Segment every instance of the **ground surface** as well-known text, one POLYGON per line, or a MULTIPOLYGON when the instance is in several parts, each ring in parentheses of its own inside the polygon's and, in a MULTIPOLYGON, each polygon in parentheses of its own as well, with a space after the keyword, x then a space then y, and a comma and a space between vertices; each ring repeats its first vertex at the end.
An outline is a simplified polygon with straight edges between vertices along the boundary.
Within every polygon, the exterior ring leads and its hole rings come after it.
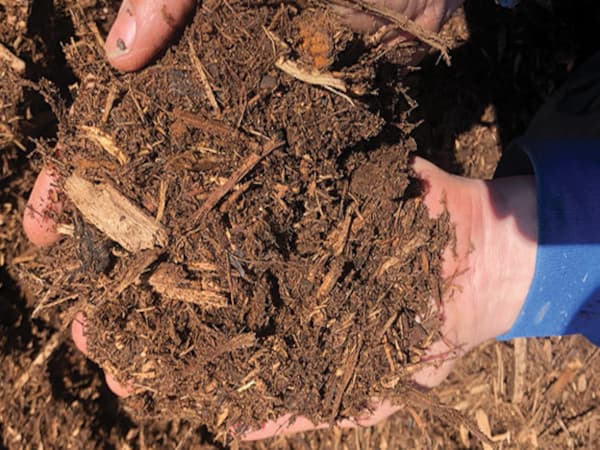
MULTIPOLYGON (((515 13, 499 11, 492 4, 467 3, 465 12, 451 22, 447 31, 456 41, 452 67, 435 66, 435 58, 427 58, 421 71, 408 76, 412 95, 420 105, 412 117, 425 121, 414 133, 420 152, 452 172, 490 178, 503 146, 523 130, 534 111, 577 63, 592 51, 585 26, 598 20, 597 11, 584 2, 577 10, 566 7, 551 9, 552 2, 530 2, 515 13)), ((19 287, 23 264, 37 257, 20 233, 20 215, 34 175, 21 150, 13 150, 7 174, 3 173, 0 248, 2 257, 1 356, 0 420, 4 446, 10 448, 219 448, 223 446, 201 428, 192 427, 185 421, 163 422, 155 421, 135 422, 104 386, 99 370, 74 350, 59 332, 62 325, 31 316, 38 300, 19 287), (37 367, 35 358, 46 348, 55 348, 48 362, 37 367)), ((448 381, 435 391, 442 401, 467 414, 503 448, 597 448, 600 441, 598 409, 600 354, 580 337, 486 344, 463 359, 448 381)), ((431 417, 424 409, 411 408, 372 429, 325 431, 244 446, 250 448, 463 448, 481 446, 465 429, 431 417)), ((25 122, 42 135, 51 136, 53 126, 48 126, 48 111, 36 106, 30 117, 22 113, 25 122)), ((48 32, 45 36, 27 32, 52 49, 61 34, 48 32)), ((26 61, 34 59, 30 49, 5 44, 26 61)), ((69 76, 46 70, 41 63, 31 78, 36 80, 40 73, 52 78, 69 76)), ((40 104, 35 94, 26 94, 26 100, 40 104)), ((43 1, 34 3, 44 11, 51 10, 43 1)))

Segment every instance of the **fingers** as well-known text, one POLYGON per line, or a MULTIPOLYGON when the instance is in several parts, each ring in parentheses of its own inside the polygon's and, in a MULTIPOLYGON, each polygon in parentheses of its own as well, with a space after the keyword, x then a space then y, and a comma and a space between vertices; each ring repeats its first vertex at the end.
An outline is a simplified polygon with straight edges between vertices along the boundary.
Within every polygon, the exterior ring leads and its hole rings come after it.
POLYGON ((267 422, 260 430, 255 430, 247 432, 241 435, 241 440, 246 441, 251 441, 260 440, 276 436, 281 436, 319 429, 328 428, 329 424, 321 424, 317 425, 305 417, 301 416, 295 417, 291 414, 287 414, 275 420, 267 422))
POLYGON ((424 202, 428 209, 431 217, 437 217, 445 211, 446 207, 445 202, 446 190, 453 181, 454 176, 447 173, 430 162, 420 157, 415 157, 412 167, 414 171, 423 183, 424 191, 424 202))
POLYGON ((105 373, 105 380, 107 385, 112 392, 118 396, 124 398, 130 395, 134 392, 132 387, 124 385, 117 381, 111 373, 105 373))
MULTIPOLYGON (((282 436, 309 431, 330 428, 328 423, 315 423, 303 416, 297 416, 295 417, 291 414, 287 414, 275 420, 267 422, 260 430, 253 430, 242 434, 241 439, 245 441, 251 441, 260 440, 276 436, 282 436)), ((358 426, 365 427, 372 426, 389 417, 402 408, 393 404, 387 400, 382 400, 374 399, 369 411, 365 410, 363 415, 356 419, 343 419, 336 424, 342 428, 354 428, 358 426)))
POLYGON ((59 191, 57 185, 57 176, 50 167, 43 168, 35 182, 25 209, 23 220, 23 227, 26 234, 30 241, 39 246, 44 247, 52 245, 60 238, 60 234, 56 232, 56 224, 53 218, 60 213, 62 206, 59 196, 59 191))
MULTIPOLYGON (((86 319, 84 315, 80 312, 76 316, 72 322, 71 327, 71 335, 76 347, 83 353, 86 355, 88 354, 87 339, 85 335, 86 319)), ((106 384, 113 393, 120 397, 127 397, 133 393, 133 388, 122 384, 117 381, 113 375, 106 373, 105 378, 106 384)))
POLYGON ((115 68, 124 71, 133 71, 141 68, 150 62, 165 46, 177 31, 184 23, 187 16, 192 10, 195 4, 195 0, 124 0, 119 11, 118 15, 106 40, 105 49, 108 60, 115 68))
POLYGON ((71 324, 71 332, 72 338, 76 346, 83 354, 88 355, 87 340, 85 335, 86 319, 83 313, 79 312, 74 319, 71 324))
MULTIPOLYGON (((427 30, 438 31, 442 23, 447 17, 452 12, 462 3, 462 0, 389 0, 367 0, 367 3, 371 3, 377 6, 382 6, 399 14, 408 18, 427 30)), ((347 24, 357 32, 368 33, 374 33, 379 27, 390 22, 377 17, 373 14, 359 11, 356 9, 336 6, 335 8, 338 13, 347 24)), ((405 38, 412 38, 408 33, 401 33, 405 38)))

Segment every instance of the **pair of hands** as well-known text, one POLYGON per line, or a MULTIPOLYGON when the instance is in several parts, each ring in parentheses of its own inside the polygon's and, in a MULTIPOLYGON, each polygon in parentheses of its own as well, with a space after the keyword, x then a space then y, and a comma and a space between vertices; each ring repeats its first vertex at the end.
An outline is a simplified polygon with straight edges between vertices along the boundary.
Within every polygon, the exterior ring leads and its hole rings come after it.
MULTIPOLYGON (((433 344, 429 350, 430 359, 439 361, 414 375, 415 382, 425 387, 434 387, 446 378, 456 358, 482 341, 507 331, 516 318, 532 277, 535 259, 535 194, 532 178, 525 177, 487 182, 465 179, 450 175, 418 157, 413 168, 428 186, 424 200, 432 216, 437 216, 447 209, 456 227, 456 248, 445 251, 442 275, 452 279, 456 289, 450 289, 445 295, 441 312, 443 339, 433 344)), ((137 70, 149 63, 168 43, 195 7, 196 0, 125 0, 106 40, 106 54, 109 62, 117 69, 124 71, 137 70)), ((31 241, 40 246, 50 246, 59 239, 52 217, 62 206, 55 193, 56 177, 50 168, 44 168, 33 186, 23 223, 24 230, 31 241)), ((461 0, 373 0, 402 13, 426 29, 436 31, 459 4, 461 0)), ((302 416, 291 422, 290 414, 266 424, 262 429, 245 433, 241 439, 261 439, 276 435, 327 427, 329 424, 314 424, 302 416)), ((396 412, 400 407, 375 398, 372 410, 362 417, 341 422, 341 426, 372 425, 396 412)), ((356 31, 373 32, 383 25, 376 18, 346 8, 338 8, 339 13, 356 31)), ((72 323, 72 337, 77 347, 86 354, 85 318, 80 315, 72 323)), ((132 391, 107 373, 107 384, 114 393, 126 397, 132 391)))

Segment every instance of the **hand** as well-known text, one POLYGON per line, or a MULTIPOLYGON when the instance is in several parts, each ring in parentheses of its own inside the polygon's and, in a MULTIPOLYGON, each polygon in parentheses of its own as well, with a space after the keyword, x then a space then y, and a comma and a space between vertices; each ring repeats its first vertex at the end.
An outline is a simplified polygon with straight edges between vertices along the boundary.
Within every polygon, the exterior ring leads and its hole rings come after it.
POLYGON ((106 39, 105 48, 107 59, 116 69, 123 71, 132 71, 140 69, 146 65, 167 46, 170 41, 183 25, 196 4, 196 0, 123 0, 118 15, 106 39))
MULTIPOLYGON (((432 344, 427 353, 429 360, 433 363, 415 374, 414 381, 425 388, 435 387, 445 379, 460 356, 480 343, 508 331, 519 313, 534 273, 537 239, 536 197, 533 177, 513 177, 489 181, 473 180, 448 174, 425 160, 416 158, 413 168, 425 184, 424 201, 432 216, 437 216, 447 209, 456 231, 456 245, 445 250, 442 275, 450 284, 443 297, 441 310, 443 338, 432 344)), ((327 427, 329 424, 314 424, 303 416, 290 423, 290 414, 268 423, 262 429, 242 434, 241 438, 251 440, 327 427)), ((401 408, 386 401, 374 400, 373 412, 357 418, 344 420, 338 425, 346 427, 371 425, 391 415, 401 408)), ((74 342, 81 351, 86 352, 85 319, 81 315, 73 322, 72 331, 74 342)), ((111 376, 107 374, 107 384, 117 395, 126 396, 132 391, 120 384, 111 376)), ((51 231, 36 228, 36 238, 41 242, 52 241, 51 231)), ((36 188, 46 189, 46 185, 36 184, 36 188)), ((46 217, 44 224, 49 225, 52 221, 46 217)))
MULTIPOLYGON (((167 46, 169 42, 185 22, 195 5, 195 0, 124 0, 121 6, 116 20, 106 40, 105 48, 108 61, 116 68, 123 71, 133 71, 142 68, 167 46)), ((371 0, 376 4, 382 4, 408 17, 427 30, 437 31, 446 20, 462 2, 462 0, 371 0)), ((386 22, 369 15, 348 8, 336 7, 337 11, 348 24, 358 32, 373 33, 386 22)), ((411 39, 406 35, 401 35, 403 39, 411 39)))
MULTIPOLYGON (((537 223, 535 187, 533 176, 513 177, 489 181, 473 180, 448 174, 422 158, 416 158, 413 168, 426 185, 424 200, 431 216, 439 216, 446 208, 455 227, 456 246, 446 250, 443 257, 442 277, 451 284, 443 296, 441 312, 443 337, 427 350, 428 358, 432 363, 414 375, 413 380, 422 387, 433 388, 446 378, 459 357, 485 340, 501 335, 510 329, 521 309, 534 273, 537 243, 537 223)), ((329 424, 314 424, 302 416, 291 423, 289 414, 278 420, 267 423, 262 429, 243 434, 242 439, 253 440, 327 427, 329 424)), ((373 412, 352 420, 345 420, 338 424, 343 427, 365 426, 374 424, 398 411, 402 406, 375 400, 373 412)))
MULTIPOLYGON (((123 71, 132 71, 140 69, 150 62, 169 42, 185 22, 195 5, 195 0, 124 0, 114 23, 106 40, 105 48, 108 61, 116 68, 123 71)), ((41 171, 31 193, 23 223, 26 234, 35 245, 48 246, 56 242, 59 237, 49 219, 53 209, 60 208, 60 203, 54 201, 56 198, 54 185, 56 181, 51 168, 47 167, 41 171)), ((436 31, 464 0, 371 0, 376 4, 383 4, 406 16, 428 30, 436 31)), ((372 16, 349 8, 335 7, 343 19, 358 32, 373 33, 384 23, 372 16)))
MULTIPOLYGON (((433 215, 442 212, 441 199, 445 197, 447 207, 457 227, 457 257, 449 249, 446 254, 443 273, 445 277, 453 277, 455 289, 451 289, 444 298, 443 319, 444 339, 433 344, 429 351, 430 358, 442 364, 426 368, 415 375, 415 382, 427 387, 433 387, 445 379, 452 367, 456 358, 480 342, 507 331, 517 315, 532 277, 535 257, 535 215, 522 204, 527 199, 535 212, 535 195, 520 195, 533 192, 533 181, 523 179, 485 183, 451 176, 418 158, 414 168, 430 186, 425 201, 433 215), (502 269, 518 269, 517 273, 505 273, 502 269), (529 224, 526 232, 520 229, 522 222, 529 224), (511 256, 516 264, 506 265, 511 256), (513 220, 518 213, 520 221, 513 220), (523 266, 532 270, 521 270, 523 266)), ((168 6, 156 0, 138 1, 124 1, 107 41, 107 55, 111 64, 122 70, 134 70, 148 63, 170 39, 193 6, 193 1, 170 2, 168 6)), ((50 168, 45 168, 35 183, 24 219, 24 228, 31 241, 41 246, 52 245, 59 238, 51 216, 62 207, 55 186, 55 176, 50 168)), ((427 29, 437 30, 444 19, 460 2, 443 2, 427 0, 396 0, 392 6, 427 29)), ((289 415, 265 425, 261 430, 244 434, 245 439, 259 439, 275 435, 324 427, 328 424, 314 424, 302 417, 289 426, 289 415)), ((400 408, 385 401, 374 400, 377 406, 372 414, 342 422, 341 426, 371 425, 394 413, 400 408)), ((340 8, 340 12, 357 30, 372 31, 381 23, 367 15, 340 8)), ((85 319, 81 315, 73 322, 72 334, 77 347, 85 353, 87 349, 85 334, 85 319)), ((125 396, 132 392, 107 373, 107 384, 117 395, 125 396)))
MULTIPOLYGON (((443 24, 465 0, 365 0, 369 3, 384 6, 399 13, 412 20, 426 30, 438 32, 443 24)), ((336 7, 337 11, 347 24, 358 32, 370 34, 375 32, 385 25, 385 21, 367 13, 358 12, 354 9, 342 7, 336 7)), ((413 37, 405 33, 391 33, 391 35, 386 37, 388 42, 402 40, 411 40, 413 37)))

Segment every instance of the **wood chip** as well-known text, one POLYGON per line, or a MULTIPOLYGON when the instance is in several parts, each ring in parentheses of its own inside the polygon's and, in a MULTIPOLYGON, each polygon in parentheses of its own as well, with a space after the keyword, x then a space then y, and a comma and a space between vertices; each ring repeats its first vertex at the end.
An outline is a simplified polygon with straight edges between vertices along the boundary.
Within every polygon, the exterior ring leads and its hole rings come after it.
POLYGON ((324 277, 322 282, 317 292, 317 297, 320 298, 326 297, 331 291, 334 287, 337 281, 343 272, 343 265, 336 261, 332 261, 330 269, 324 277))
POLYGON ((312 85, 319 86, 343 98, 353 106, 354 106, 353 100, 344 93, 348 90, 343 80, 337 78, 330 73, 318 71, 312 68, 301 68, 297 63, 282 56, 275 63, 276 67, 285 73, 301 81, 312 85))
POLYGON ((82 125, 80 129, 85 137, 99 146, 108 153, 119 161, 120 164, 127 164, 130 160, 128 156, 116 145, 112 137, 98 128, 82 125))
POLYGON ((168 184, 164 179, 160 181, 159 194, 159 204, 156 215, 156 222, 159 223, 162 221, 164 215, 166 204, 166 196, 168 188, 168 184))
POLYGON ((326 243, 331 249, 335 257, 339 257, 343 252, 349 237, 349 234, 353 217, 353 209, 349 208, 344 219, 330 234, 327 239, 326 243))
POLYGON ((575 358, 567 363, 566 367, 559 376, 555 383, 552 385, 547 394, 550 400, 554 401, 559 400, 559 397, 562 392, 569 383, 574 380, 574 379, 583 366, 583 364, 579 358, 575 358))
POLYGON ((150 249, 156 246, 164 246, 167 241, 167 235, 165 229, 155 222, 154 218, 144 212, 109 184, 93 184, 74 173, 64 182, 64 191, 86 220, 95 226, 101 231, 128 251, 135 253, 145 249, 150 249))
POLYGON ((188 262, 187 266, 189 270, 204 272, 216 272, 219 270, 219 266, 215 264, 208 262, 202 261, 198 261, 196 262, 188 262))
POLYGON ((524 338, 518 338, 514 340, 514 369, 512 399, 512 403, 518 404, 522 401, 525 389, 525 380, 527 369, 527 340, 524 338))
POLYGON ((128 260, 127 268, 114 285, 114 288, 109 291, 113 300, 130 286, 134 284, 138 281, 141 274, 161 255, 162 251, 161 249, 153 249, 140 252, 132 261, 128 260))
MULTIPOLYGON (((475 414, 476 420, 478 426, 481 431, 486 437, 491 438, 491 429, 488 416, 482 409, 478 409, 475 414)), ((486 442, 482 442, 482 443, 484 450, 491 450, 494 448, 486 442)))
POLYGON ((0 59, 6 62, 17 74, 22 75, 25 73, 26 65, 24 61, 12 53, 10 50, 0 43, 0 59))
POLYGON ((115 85, 112 85, 109 90, 105 103, 101 120, 101 123, 106 124, 108 120, 114 104, 120 91, 118 89, 115 85))
MULTIPOLYGON (((494 347, 496 355, 497 363, 497 371, 496 384, 497 388, 494 392, 495 400, 498 401, 497 395, 499 394, 504 397, 506 391, 504 377, 505 379, 504 361, 503 359, 501 346, 498 342, 494 347)), ((513 397, 513 403, 516 401, 513 397)))
POLYGON ((207 308, 221 308, 227 306, 227 296, 215 289, 208 289, 200 280, 191 280, 187 278, 184 269, 177 265, 170 263, 162 263, 149 278, 149 283, 155 291, 169 299, 195 304, 207 308))

